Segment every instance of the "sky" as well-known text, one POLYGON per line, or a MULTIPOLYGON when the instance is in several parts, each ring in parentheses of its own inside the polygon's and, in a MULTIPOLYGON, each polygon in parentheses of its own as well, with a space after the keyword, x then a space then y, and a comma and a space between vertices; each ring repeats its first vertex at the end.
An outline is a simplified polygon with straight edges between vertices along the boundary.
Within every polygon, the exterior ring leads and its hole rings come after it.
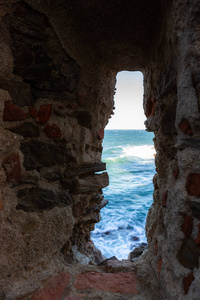
POLYGON ((146 119, 143 109, 143 74, 140 72, 133 72, 123 71, 118 73, 117 77, 116 92, 114 99, 115 103, 115 113, 109 121, 108 126, 107 124, 106 129, 145 129, 144 122, 146 119))

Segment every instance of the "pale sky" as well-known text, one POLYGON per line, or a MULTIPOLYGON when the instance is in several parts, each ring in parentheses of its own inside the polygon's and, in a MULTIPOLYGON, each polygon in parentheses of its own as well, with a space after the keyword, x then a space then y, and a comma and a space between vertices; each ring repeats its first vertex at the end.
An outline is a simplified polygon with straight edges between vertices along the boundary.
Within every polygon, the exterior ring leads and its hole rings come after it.
POLYGON ((107 124, 106 129, 145 129, 144 122, 146 119, 143 109, 143 74, 140 72, 133 72, 123 71, 118 73, 117 78, 116 90, 117 89, 114 99, 115 103, 115 113, 109 121, 108 126, 107 124))

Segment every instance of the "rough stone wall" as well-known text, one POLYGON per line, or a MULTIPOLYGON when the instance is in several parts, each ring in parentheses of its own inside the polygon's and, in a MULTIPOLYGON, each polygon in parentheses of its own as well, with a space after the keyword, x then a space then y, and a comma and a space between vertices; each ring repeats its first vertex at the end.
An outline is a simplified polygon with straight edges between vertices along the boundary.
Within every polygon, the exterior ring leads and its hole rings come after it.
POLYGON ((199 267, 200 247, 199 237, 200 233, 200 173, 199 138, 200 128, 199 93, 200 75, 199 71, 200 45, 200 25, 199 21, 200 11, 199 1, 174 1, 167 15, 160 40, 158 39, 157 49, 153 55, 152 60, 147 66, 145 73, 145 101, 144 105, 147 118, 146 124, 147 130, 155 132, 154 142, 157 153, 155 160, 156 166, 156 174, 154 178, 154 200, 147 217, 146 230, 149 248, 138 270, 145 279, 155 290, 156 295, 160 295, 161 299, 199 299, 200 271, 199 267), (146 274, 151 274, 148 280, 146 274))
POLYGON ((137 273, 142 288, 152 292, 152 299, 199 299, 200 213, 199 121, 200 89, 199 57, 200 53, 199 0, 179 1, 139 1, 103 0, 100 5, 98 0, 68 1, 59 0, 55 1, 29 0, 19 2, 15 0, 6 1, 0 0, 0 7, 0 133, 0 158, 1 162, 0 175, 1 194, 0 203, 0 241, 0 299, 19 299, 28 294, 33 293, 42 286, 44 281, 63 271, 68 263, 78 263, 79 258, 95 263, 102 257, 90 242, 90 232, 100 219, 99 212, 106 203, 102 194, 102 188, 108 185, 108 176, 105 170, 105 164, 101 162, 102 144, 104 129, 113 110, 113 97, 116 72, 123 70, 141 70, 144 75, 144 107, 147 118, 146 124, 147 130, 155 132, 156 162, 156 174, 154 178, 154 203, 148 214, 146 227, 149 249, 142 257, 137 266, 137 273))

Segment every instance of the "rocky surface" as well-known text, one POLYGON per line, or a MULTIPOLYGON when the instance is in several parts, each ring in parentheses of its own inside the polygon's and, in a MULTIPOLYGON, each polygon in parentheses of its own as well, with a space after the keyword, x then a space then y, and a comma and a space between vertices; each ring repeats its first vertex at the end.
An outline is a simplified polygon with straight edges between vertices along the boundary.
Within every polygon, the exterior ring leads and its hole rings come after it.
POLYGON ((0 243, 0 299, 7 299, 85 299, 199 299, 200 215, 200 156, 199 152, 200 140, 200 98, 199 51, 200 45, 199 26, 200 5, 198 0, 137 1, 103 0, 84 1, 0 0, 0 137, 0 243), (105 164, 101 162, 102 142, 105 127, 114 110, 113 98, 117 71, 140 70, 144 75, 144 106, 147 130, 155 133, 154 141, 156 150, 153 204, 149 211, 146 226, 148 249, 135 263, 137 275, 131 269, 132 263, 108 261, 108 269, 117 273, 108 273, 95 265, 104 259, 90 240, 90 232, 100 220, 100 209, 106 205, 102 190, 109 182, 105 164))

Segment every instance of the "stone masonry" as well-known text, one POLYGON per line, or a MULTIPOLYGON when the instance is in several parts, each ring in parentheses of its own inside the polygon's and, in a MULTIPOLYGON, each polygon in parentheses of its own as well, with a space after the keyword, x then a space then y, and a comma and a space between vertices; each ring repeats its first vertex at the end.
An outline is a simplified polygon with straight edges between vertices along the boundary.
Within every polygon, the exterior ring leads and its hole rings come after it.
POLYGON ((0 0, 0 194, 0 299, 34 300, 87 299, 181 299, 199 300, 200 271, 200 101, 200 0, 145 0, 124 1, 120 0, 84 0, 78 1, 56 0, 0 0), (148 249, 126 273, 119 271, 111 273, 96 266, 103 259, 99 250, 95 248, 89 235, 100 218, 100 211, 107 203, 101 190, 109 184, 106 166, 101 160, 104 129, 113 112, 114 106, 113 98, 117 72, 124 70, 141 70, 144 75, 144 110, 147 118, 146 129, 155 133, 154 143, 156 149, 153 204, 149 211, 146 224, 148 249))

